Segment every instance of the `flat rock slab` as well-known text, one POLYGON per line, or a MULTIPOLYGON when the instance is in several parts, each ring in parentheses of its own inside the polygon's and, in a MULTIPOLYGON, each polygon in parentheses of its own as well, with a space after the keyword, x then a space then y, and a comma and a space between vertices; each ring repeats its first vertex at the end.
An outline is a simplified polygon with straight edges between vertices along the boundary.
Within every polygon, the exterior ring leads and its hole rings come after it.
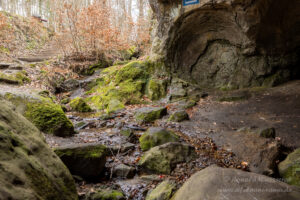
POLYGON ((282 199, 291 200, 300 200, 300 188, 295 186, 291 186, 285 183, 266 176, 234 169, 229 169, 212 166, 199 171, 185 182, 183 186, 176 192, 172 199, 173 200, 196 200, 201 199, 218 200, 222 199, 239 200, 284 200, 282 199))

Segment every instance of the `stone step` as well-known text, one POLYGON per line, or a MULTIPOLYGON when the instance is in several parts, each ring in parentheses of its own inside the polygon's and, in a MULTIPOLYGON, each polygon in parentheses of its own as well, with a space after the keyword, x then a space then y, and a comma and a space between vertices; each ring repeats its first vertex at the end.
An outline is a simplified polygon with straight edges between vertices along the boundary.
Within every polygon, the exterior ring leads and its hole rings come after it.
POLYGON ((0 69, 6 69, 12 64, 9 63, 0 63, 0 69))
POLYGON ((21 66, 11 66, 7 69, 12 70, 23 70, 23 67, 21 66))
POLYGON ((18 81, 12 80, 4 78, 1 78, 0 76, 0 83, 3 83, 13 85, 18 85, 21 83, 18 81))
POLYGON ((18 60, 28 62, 41 62, 49 59, 52 57, 46 56, 48 57, 44 56, 46 57, 22 57, 18 58, 18 60))

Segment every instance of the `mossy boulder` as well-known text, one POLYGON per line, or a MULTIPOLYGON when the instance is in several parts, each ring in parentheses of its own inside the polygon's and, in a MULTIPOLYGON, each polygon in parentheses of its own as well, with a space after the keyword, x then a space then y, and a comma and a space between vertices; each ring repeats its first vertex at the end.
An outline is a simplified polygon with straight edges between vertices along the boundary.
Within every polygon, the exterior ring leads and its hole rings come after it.
POLYGON ((152 122, 156 120, 161 118, 167 114, 167 108, 165 107, 145 107, 138 109, 135 113, 135 118, 138 122, 143 123, 152 122))
POLYGON ((293 185, 300 186, 300 147, 293 152, 294 153, 289 154, 285 160, 280 163, 278 167, 279 171, 279 174, 284 178, 287 183, 293 185))
POLYGON ((188 113, 184 110, 180 110, 175 112, 170 116, 171 117, 167 120, 173 122, 180 122, 186 120, 190 119, 189 118, 189 117, 188 113))
POLYGON ((53 103, 48 102, 44 101, 38 101, 34 102, 28 102, 26 105, 26 110, 24 114, 24 116, 28 119, 38 128, 42 131, 48 134, 52 134, 57 136, 66 137, 71 136, 75 133, 74 131, 74 127, 72 123, 66 116, 64 112, 60 106, 53 103))
POLYGON ((105 111, 109 114, 110 113, 114 113, 118 111, 123 110, 125 108, 124 104, 120 102, 120 101, 116 99, 111 99, 113 100, 110 100, 108 104, 107 111, 105 111))
POLYGON ((167 81, 158 79, 152 79, 148 81, 146 92, 147 90, 147 96, 152 100, 158 100, 166 95, 167 81))
POLYGON ((154 127, 150 128, 139 138, 140 146, 143 151, 146 151, 153 147, 164 144, 170 142, 178 142, 179 140, 178 136, 174 134, 174 133, 162 128, 158 127, 154 127))
POLYGON ((79 97, 78 97, 74 99, 69 103, 69 104, 72 110, 72 111, 83 112, 91 112, 92 110, 89 105, 85 102, 85 100, 79 97))
POLYGON ((126 199, 123 193, 117 190, 106 189, 102 189, 95 192, 89 194, 85 199, 86 200, 124 200, 126 199))
POLYGON ((160 174, 170 174, 173 169, 175 168, 176 164, 184 162, 189 162, 196 156, 194 148, 186 144, 183 144, 175 142, 171 142, 158 146, 152 148, 143 155, 140 160, 139 163, 143 171, 160 174))
POLYGON ((156 186, 156 188, 149 193, 146 197, 146 200, 170 200, 174 191, 176 188, 176 184, 172 182, 167 180, 168 181, 163 181, 163 182, 156 186))
POLYGON ((93 145, 80 145, 74 144, 74 145, 62 147, 59 147, 54 150, 55 152, 69 169, 73 175, 77 175, 83 178, 88 179, 94 179, 99 178, 105 166, 107 153, 107 148, 103 145, 99 144, 93 145))
POLYGON ((95 109, 104 110, 108 108, 109 104, 112 100, 117 100, 124 104, 132 104, 141 103, 145 88, 149 75, 147 71, 147 65, 140 61, 135 61, 122 66, 112 66, 102 71, 101 76, 98 80, 96 85, 89 91, 85 94, 91 95, 85 100, 95 108, 95 109))
POLYGON ((61 161, 47 145, 42 134, 36 127, 20 114, 14 111, 15 107, 10 103, 0 100, 0 169, 0 199, 47 199, 74 200, 78 199, 74 180, 69 172, 61 161))

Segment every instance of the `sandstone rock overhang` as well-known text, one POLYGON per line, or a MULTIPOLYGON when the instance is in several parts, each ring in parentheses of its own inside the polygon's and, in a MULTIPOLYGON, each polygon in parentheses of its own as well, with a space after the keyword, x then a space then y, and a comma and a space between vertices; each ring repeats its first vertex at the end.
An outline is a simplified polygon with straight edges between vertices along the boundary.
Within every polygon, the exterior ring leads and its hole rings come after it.
POLYGON ((158 22, 154 28, 155 36, 153 40, 152 51, 152 57, 157 58, 163 58, 166 64, 174 74, 185 80, 192 82, 204 87, 232 87, 236 88, 265 85, 272 86, 299 76, 299 66, 300 44, 300 1, 295 0, 200 0, 199 4, 187 6, 182 6, 182 0, 149 0, 152 9, 158 22))

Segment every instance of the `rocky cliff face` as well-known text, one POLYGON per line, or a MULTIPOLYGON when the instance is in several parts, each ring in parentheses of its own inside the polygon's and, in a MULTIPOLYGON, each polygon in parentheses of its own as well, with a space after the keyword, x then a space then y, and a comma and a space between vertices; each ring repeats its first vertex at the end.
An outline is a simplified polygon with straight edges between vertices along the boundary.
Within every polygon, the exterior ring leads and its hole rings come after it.
POLYGON ((170 68, 172 72, 181 78, 196 84, 202 87, 229 88, 239 88, 253 86, 273 86, 300 75, 296 65, 299 65, 300 29, 300 1, 295 0, 200 0, 199 4, 187 6, 182 6, 182 1, 178 0, 149 0, 151 6, 155 14, 157 22, 154 32, 154 37, 152 49, 152 57, 156 59, 164 59, 166 66, 170 68))

